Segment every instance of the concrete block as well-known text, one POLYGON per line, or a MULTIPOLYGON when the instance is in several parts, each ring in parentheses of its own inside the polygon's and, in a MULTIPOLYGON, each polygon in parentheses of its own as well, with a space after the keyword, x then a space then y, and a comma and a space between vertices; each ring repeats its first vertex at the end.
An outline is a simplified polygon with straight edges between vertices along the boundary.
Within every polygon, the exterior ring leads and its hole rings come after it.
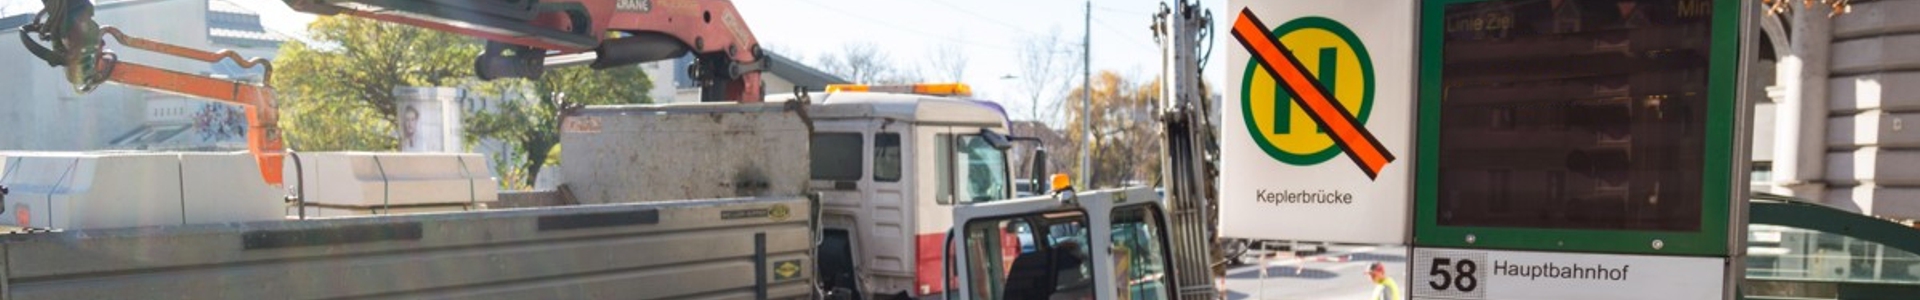
POLYGON ((179 165, 181 173, 182 201, 184 217, 188 224, 272 220, 283 216, 280 210, 285 207, 285 192, 266 184, 259 171, 258 163, 250 153, 242 152, 225 153, 179 153, 179 165))
POLYGON ((243 152, 220 153, 104 152, 14 152, 0 154, 7 162, 6 174, 0 182, 12 190, 0 214, 0 224, 48 228, 75 229, 117 228, 206 223, 280 220, 283 193, 265 184, 251 155, 243 152))
POLYGON ((306 201, 311 204, 358 207, 376 207, 464 203, 483 203, 497 200, 497 183, 491 180, 484 157, 471 153, 380 153, 358 152, 304 152, 299 154, 303 170, 295 168, 292 156, 288 156, 285 179, 289 185, 305 184, 306 201))
POLYGON ((802 195, 810 178, 809 150, 810 134, 800 116, 778 103, 762 104, 693 104, 606 106, 589 107, 567 117, 562 136, 564 165, 561 171, 569 188, 582 204, 626 203, 694 199, 802 195))
POLYGON ((1847 115, 1836 116, 1829 119, 1827 126, 1827 145, 1837 150, 1849 150, 1867 147, 1898 148, 1913 148, 1920 147, 1920 113, 1890 113, 1874 110, 1847 115))

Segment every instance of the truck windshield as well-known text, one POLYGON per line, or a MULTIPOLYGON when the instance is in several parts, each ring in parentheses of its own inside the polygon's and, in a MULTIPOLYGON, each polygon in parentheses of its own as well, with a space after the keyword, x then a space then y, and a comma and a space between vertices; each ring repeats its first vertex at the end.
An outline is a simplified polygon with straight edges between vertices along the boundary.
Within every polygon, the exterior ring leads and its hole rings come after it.
POLYGON ((958 192, 961 200, 972 202, 985 202, 1009 198, 1009 182, 1005 153, 989 144, 984 138, 978 135, 960 136, 959 145, 956 150, 956 163, 962 166, 960 181, 961 188, 958 192))

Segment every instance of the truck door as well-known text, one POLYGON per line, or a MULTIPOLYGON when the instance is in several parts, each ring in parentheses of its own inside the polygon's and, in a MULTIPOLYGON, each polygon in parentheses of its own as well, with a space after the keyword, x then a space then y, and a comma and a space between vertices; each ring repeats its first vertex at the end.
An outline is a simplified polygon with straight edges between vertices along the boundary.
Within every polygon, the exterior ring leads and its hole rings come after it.
POLYGON ((857 248, 864 243, 871 243, 872 239, 862 235, 873 231, 866 228, 872 220, 867 215, 867 198, 862 190, 871 185, 865 171, 870 160, 866 145, 871 140, 863 130, 864 124, 849 122, 820 122, 817 126, 810 145, 811 188, 822 197, 821 239, 816 249, 819 261, 816 265, 821 287, 833 294, 857 294, 868 288, 860 286, 865 282, 860 276, 859 269, 872 267, 860 263, 859 256, 867 252, 857 248))
POLYGON ((1164 266, 1170 258, 1166 245, 1166 224, 1151 190, 1137 188, 1091 192, 1077 196, 1043 196, 955 206, 958 234, 949 246, 954 264, 949 276, 960 285, 953 299, 1171 299, 1168 283, 1174 277, 1164 266))
MULTIPOLYGON (((928 273, 925 266, 915 267, 916 251, 930 240, 938 240, 938 234, 929 235, 915 230, 916 209, 927 206, 913 201, 910 195, 918 174, 914 173, 916 165, 908 163, 912 153, 919 151, 911 141, 909 124, 888 120, 876 120, 865 124, 865 131, 870 132, 871 178, 861 189, 866 200, 867 212, 862 223, 870 242, 863 245, 863 253, 870 253, 865 259, 872 267, 869 273, 871 293, 889 295, 924 293, 933 288, 921 282, 915 282, 918 273, 928 273)), ((936 248, 939 242, 931 242, 936 248)))
POLYGON ((1131 300, 1145 300, 1170 299, 1172 279, 1166 263, 1171 260, 1168 250, 1167 228, 1164 219, 1157 206, 1148 204, 1136 204, 1113 208, 1110 229, 1110 251, 1116 276, 1115 289, 1118 299, 1131 300))
POLYGON ((913 245, 914 272, 913 285, 918 293, 914 296, 928 296, 950 290, 941 280, 942 260, 948 230, 954 226, 952 206, 956 204, 953 185, 953 130, 950 126, 918 124, 907 126, 898 123, 894 126, 910 132, 905 144, 912 144, 907 153, 912 162, 907 168, 915 179, 902 182, 910 187, 911 222, 916 239, 913 245))
POLYGON ((1094 295, 1095 279, 1088 218, 1080 211, 1068 210, 1039 214, 1031 214, 972 220, 966 224, 962 244, 967 262, 968 289, 972 299, 1091 299, 1094 295), (1032 243, 1031 248, 1023 247, 1023 243, 1032 243))
MULTIPOLYGON (((913 126, 907 123, 881 119, 861 119, 818 123, 814 135, 813 188, 822 195, 827 230, 839 230, 837 242, 847 244, 833 247, 847 253, 824 253, 820 255, 848 255, 853 266, 844 266, 847 280, 836 281, 835 285, 857 280, 860 292, 876 295, 890 295, 934 290, 933 286, 915 282, 916 273, 924 273, 927 278, 938 278, 938 251, 942 236, 938 231, 928 234, 915 229, 918 208, 934 206, 931 200, 922 205, 908 196, 914 189, 916 164, 908 164, 917 147, 912 141, 913 126), (933 254, 930 265, 916 269, 915 249, 929 249, 933 254)), ((946 222, 951 215, 941 210, 932 221, 946 222)), ((831 273, 822 272, 824 278, 834 278, 831 273)), ((945 228, 949 223, 940 223, 937 228, 945 228)))

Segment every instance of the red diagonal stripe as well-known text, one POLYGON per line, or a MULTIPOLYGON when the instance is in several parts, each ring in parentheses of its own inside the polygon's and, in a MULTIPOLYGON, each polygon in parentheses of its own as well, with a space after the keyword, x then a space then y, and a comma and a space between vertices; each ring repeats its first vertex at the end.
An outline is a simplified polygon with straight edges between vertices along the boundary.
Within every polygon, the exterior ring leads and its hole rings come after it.
POLYGON ((1290 51, 1282 46, 1264 24, 1249 10, 1243 9, 1232 29, 1232 33, 1270 75, 1280 80, 1283 88, 1291 95, 1295 103, 1306 109, 1307 115, 1331 134, 1335 143, 1371 178, 1376 178, 1381 170, 1394 158, 1367 129, 1360 125, 1353 115, 1340 107, 1332 93, 1313 77, 1290 51))

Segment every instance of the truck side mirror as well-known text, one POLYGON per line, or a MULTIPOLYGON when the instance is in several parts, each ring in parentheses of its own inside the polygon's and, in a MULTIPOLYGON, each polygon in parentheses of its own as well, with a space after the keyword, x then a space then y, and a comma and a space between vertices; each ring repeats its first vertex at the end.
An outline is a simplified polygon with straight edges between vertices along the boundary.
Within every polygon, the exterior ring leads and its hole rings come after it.
POLYGON ((987 142, 993 148, 1004 151, 1013 148, 1009 138, 1005 135, 1000 134, 988 129, 981 129, 979 133, 983 140, 987 142))
POLYGON ((1036 195, 1045 194, 1038 191, 1047 186, 1046 177, 1049 172, 1048 167, 1048 155, 1046 150, 1042 149, 1036 148, 1033 154, 1030 176, 1033 181, 1032 186, 1036 195))

